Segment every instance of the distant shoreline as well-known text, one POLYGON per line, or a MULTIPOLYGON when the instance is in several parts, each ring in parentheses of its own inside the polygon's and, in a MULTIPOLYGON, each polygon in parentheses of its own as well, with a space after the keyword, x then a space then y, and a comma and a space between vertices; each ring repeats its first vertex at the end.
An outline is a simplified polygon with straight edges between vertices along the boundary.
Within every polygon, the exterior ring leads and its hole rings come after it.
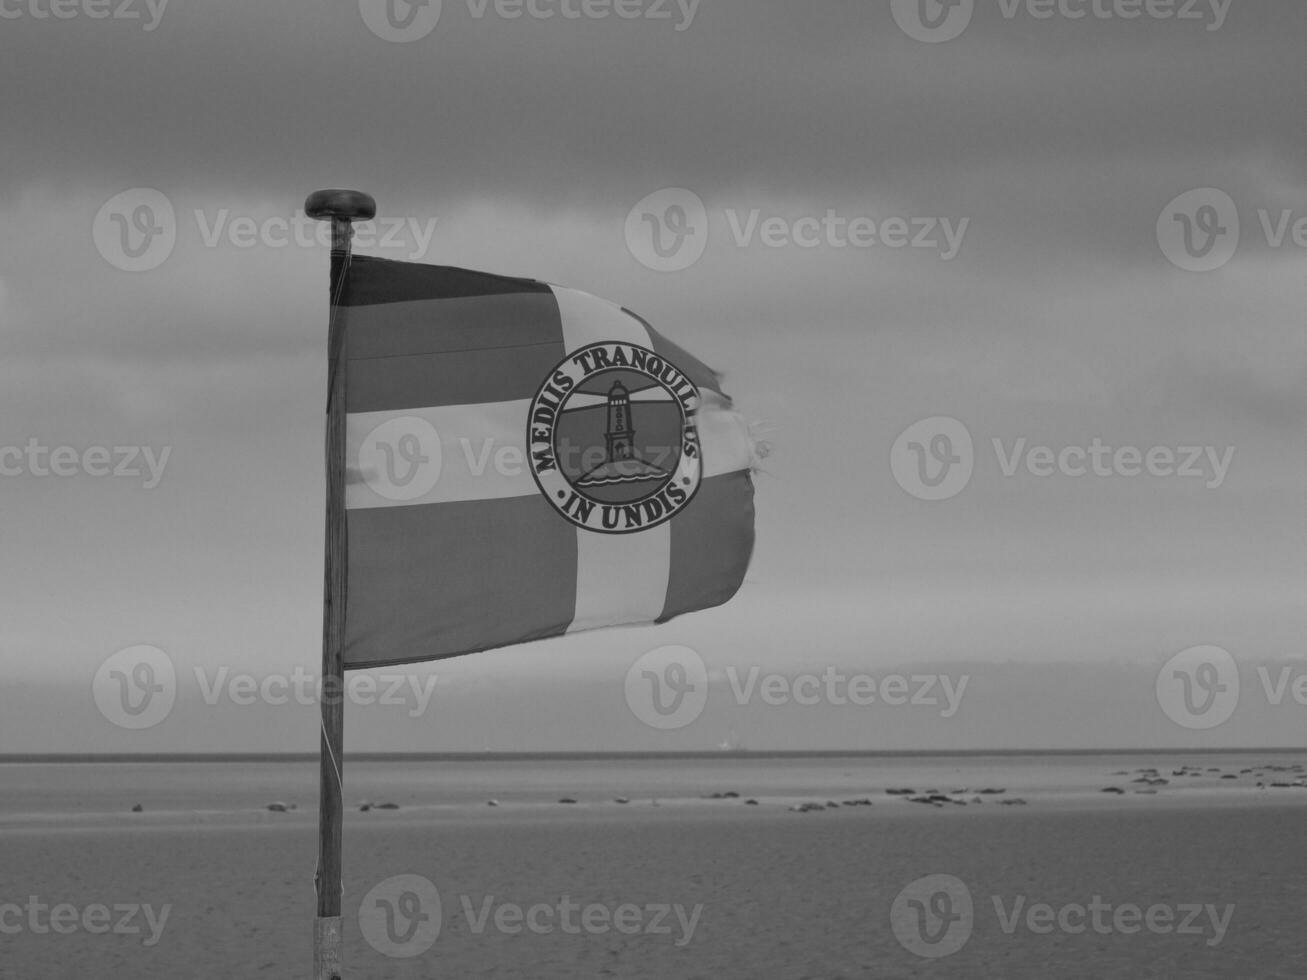
MULTIPOLYGON (((1158 748, 1071 749, 887 750, 758 750, 659 752, 491 752, 480 753, 388 752, 345 753, 345 762, 489 762, 663 760, 695 761, 700 760, 731 761, 781 759, 1006 758, 1187 755, 1196 756, 1235 755, 1250 756, 1307 753, 1307 747, 1227 748, 1162 747, 1158 748)), ((175 763, 317 763, 318 753, 126 753, 34 754, 0 754, 0 764, 175 763)))

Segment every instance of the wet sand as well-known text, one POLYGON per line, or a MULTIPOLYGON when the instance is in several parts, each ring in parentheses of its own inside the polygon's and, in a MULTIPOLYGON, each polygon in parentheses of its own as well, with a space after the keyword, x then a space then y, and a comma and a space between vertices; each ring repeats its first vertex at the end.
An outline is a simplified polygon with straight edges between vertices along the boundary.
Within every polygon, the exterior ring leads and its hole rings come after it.
MULTIPOLYGON (((1043 797, 1023 806, 930 807, 880 795, 868 806, 793 813, 785 800, 651 801, 459 806, 348 813, 345 839, 347 976, 363 978, 702 978, 1005 977, 1009 978, 1296 977, 1307 975, 1307 844, 1302 833, 1307 792, 1043 797), (1219 940, 1203 918, 1192 933, 1033 931, 1022 920, 1009 934, 1003 926, 1015 903, 1087 906, 1098 896, 1104 904, 1234 907, 1219 940), (384 956, 361 936, 357 909, 375 885, 397 875, 420 875, 435 884, 441 897, 440 932, 430 948, 410 959, 384 956), (905 948, 892 930, 891 909, 901 888, 930 873, 952 875, 967 885, 975 907, 968 940, 952 955, 929 960, 905 948), (639 907, 641 932, 619 931, 608 917, 577 933, 553 926, 539 933, 475 922, 487 908, 557 906, 564 897, 577 906, 639 907), (691 935, 671 912, 656 928, 649 908, 700 909, 691 935)), ((147 922, 138 914, 139 934, 0 932, 0 977, 12 980, 308 977, 316 849, 314 813, 303 808, 291 813, 130 814, 65 821, 10 819, 0 830, 0 901, 119 905, 172 906, 157 943, 150 946, 147 922)))

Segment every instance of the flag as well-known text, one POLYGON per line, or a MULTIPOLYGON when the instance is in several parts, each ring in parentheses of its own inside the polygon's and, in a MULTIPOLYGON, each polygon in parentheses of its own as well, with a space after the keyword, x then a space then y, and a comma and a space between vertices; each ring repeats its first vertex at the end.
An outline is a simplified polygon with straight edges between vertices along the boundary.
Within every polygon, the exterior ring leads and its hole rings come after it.
POLYGON ((633 313, 593 295, 532 280, 354 256, 343 274, 333 312, 344 338, 345 376, 346 668, 358 668, 439 659, 601 627, 660 622, 727 602, 741 586, 754 543, 753 441, 714 372, 633 313))

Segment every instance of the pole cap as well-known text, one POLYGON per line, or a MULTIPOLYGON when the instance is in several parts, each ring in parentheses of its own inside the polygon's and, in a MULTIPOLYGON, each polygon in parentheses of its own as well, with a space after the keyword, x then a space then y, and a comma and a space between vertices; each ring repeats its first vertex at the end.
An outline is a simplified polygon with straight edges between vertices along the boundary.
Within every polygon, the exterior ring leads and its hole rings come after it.
POLYGON ((370 220, 376 216, 376 203, 372 196, 360 191, 344 189, 325 189, 313 192, 306 200, 305 207, 306 214, 311 218, 318 220, 329 220, 335 218, 350 220, 370 220))

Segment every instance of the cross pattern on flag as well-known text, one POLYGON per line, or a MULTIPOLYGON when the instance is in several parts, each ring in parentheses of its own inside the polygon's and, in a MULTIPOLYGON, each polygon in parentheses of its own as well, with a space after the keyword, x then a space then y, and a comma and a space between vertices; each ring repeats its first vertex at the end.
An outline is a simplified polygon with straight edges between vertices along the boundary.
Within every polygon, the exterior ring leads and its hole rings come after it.
POLYGON ((576 289, 464 270, 355 256, 349 261, 333 312, 344 335, 346 439, 344 462, 347 565, 345 667, 356 668, 439 659, 601 627, 661 622, 729 601, 743 581, 754 543, 753 446, 745 420, 733 409, 716 373, 628 310, 576 289))

